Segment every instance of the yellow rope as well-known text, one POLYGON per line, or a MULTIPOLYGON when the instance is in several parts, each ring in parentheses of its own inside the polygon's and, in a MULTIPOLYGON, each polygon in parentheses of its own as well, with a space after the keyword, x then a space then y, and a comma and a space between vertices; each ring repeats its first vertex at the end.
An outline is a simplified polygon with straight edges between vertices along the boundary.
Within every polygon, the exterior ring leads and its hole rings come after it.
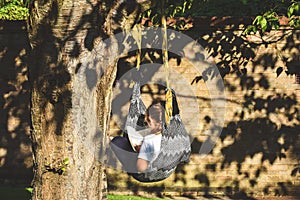
POLYGON ((164 33, 163 36, 162 51, 163 61, 163 65, 165 70, 165 74, 167 90, 165 97, 166 102, 165 107, 165 116, 166 124, 169 125, 172 114, 172 94, 169 83, 169 73, 168 54, 168 42, 167 31, 166 18, 163 12, 163 4, 162 6, 162 24, 164 33))
POLYGON ((162 52, 163 60, 163 64, 165 69, 166 81, 166 85, 168 89, 170 88, 169 85, 169 73, 168 56, 168 45, 167 30, 166 19, 164 14, 162 17, 163 32, 164 31, 163 35, 162 52))
POLYGON ((133 33, 133 36, 136 41, 138 47, 137 58, 137 63, 136 67, 138 71, 140 69, 141 57, 141 51, 142 35, 142 29, 141 24, 136 24, 138 25, 135 25, 133 33))
MULTIPOLYGON (((168 53, 168 42, 167 31, 166 18, 163 12, 164 8, 164 2, 163 0, 162 9, 162 18, 161 20, 163 28, 164 33, 163 34, 162 53, 163 61, 163 65, 165 70, 165 74, 167 91, 165 97, 166 102, 165 107, 165 116, 166 124, 169 125, 172 114, 172 93, 169 85, 169 74, 168 53)), ((134 27, 132 31, 132 35, 136 42, 138 47, 137 58, 137 62, 136 67, 138 71, 140 69, 141 57, 141 50, 142 32, 141 25, 139 24, 135 26, 134 27)), ((133 87, 133 81, 130 85, 133 87)))
MULTIPOLYGON (((142 28, 141 24, 136 24, 133 28, 131 32, 132 35, 137 44, 138 49, 137 52, 137 57, 136 66, 137 72, 140 68, 141 60, 141 51, 142 35, 142 28)), ((131 88, 133 88, 134 84, 134 80, 133 82, 132 80, 129 86, 131 88)))
POLYGON ((165 109, 165 120, 167 125, 169 125, 172 114, 172 93, 170 89, 168 89, 166 94, 165 96, 166 100, 165 109))

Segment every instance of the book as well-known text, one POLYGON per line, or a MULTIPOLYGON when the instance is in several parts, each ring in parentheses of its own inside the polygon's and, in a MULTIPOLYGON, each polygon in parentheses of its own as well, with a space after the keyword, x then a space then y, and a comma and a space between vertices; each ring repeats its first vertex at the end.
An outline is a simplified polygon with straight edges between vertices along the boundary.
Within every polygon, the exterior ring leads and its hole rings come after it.
POLYGON ((149 134, 150 133, 150 129, 146 129, 140 130, 138 131, 133 128, 134 127, 128 126, 126 127, 129 140, 132 147, 134 151, 137 151, 136 147, 139 146, 141 146, 145 136, 149 134))

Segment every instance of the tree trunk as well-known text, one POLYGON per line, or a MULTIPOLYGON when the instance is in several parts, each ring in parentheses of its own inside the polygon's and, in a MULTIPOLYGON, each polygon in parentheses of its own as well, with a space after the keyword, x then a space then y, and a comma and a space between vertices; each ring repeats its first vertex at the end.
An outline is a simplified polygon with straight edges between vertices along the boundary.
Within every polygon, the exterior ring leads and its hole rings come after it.
POLYGON ((33 199, 58 199, 107 199, 107 188, 105 166, 97 159, 102 152, 98 152, 99 146, 104 147, 108 144, 106 135, 108 130, 110 107, 112 99, 112 86, 116 73, 116 64, 121 53, 117 43, 106 43, 104 38, 113 38, 113 34, 118 30, 130 27, 135 22, 138 12, 147 7, 146 0, 130 1, 130 5, 125 10, 126 19, 122 16, 115 17, 116 13, 124 13, 120 11, 128 1, 110 1, 60 0, 40 1, 36 0, 31 2, 30 11, 30 18, 28 22, 29 37, 32 48, 29 65, 29 76, 32 86, 31 112, 34 165, 33 199))

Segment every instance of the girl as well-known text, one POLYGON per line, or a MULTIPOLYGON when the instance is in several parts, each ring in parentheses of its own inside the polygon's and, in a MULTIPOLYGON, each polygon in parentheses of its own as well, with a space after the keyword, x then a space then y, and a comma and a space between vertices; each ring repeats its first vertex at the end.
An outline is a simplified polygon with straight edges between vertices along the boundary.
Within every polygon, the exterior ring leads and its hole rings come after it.
POLYGON ((125 171, 133 173, 140 172, 145 172, 147 169, 150 162, 154 160, 157 156, 160 150, 162 133, 162 129, 164 108, 160 102, 155 102, 150 105, 146 111, 145 120, 147 122, 149 129, 149 135, 145 136, 143 141, 140 146, 135 146, 136 151, 134 151, 129 141, 127 133, 123 137, 119 136, 115 137, 111 140, 110 146, 122 164, 125 171))
POLYGON ((157 156, 160 150, 162 133, 163 112, 163 108, 161 104, 159 103, 154 103, 146 110, 146 114, 145 121, 147 122, 148 126, 150 129, 150 134, 146 136, 145 137, 140 149, 138 147, 139 151, 137 162, 137 168, 139 172, 143 172, 147 170, 149 162, 153 161, 157 156))

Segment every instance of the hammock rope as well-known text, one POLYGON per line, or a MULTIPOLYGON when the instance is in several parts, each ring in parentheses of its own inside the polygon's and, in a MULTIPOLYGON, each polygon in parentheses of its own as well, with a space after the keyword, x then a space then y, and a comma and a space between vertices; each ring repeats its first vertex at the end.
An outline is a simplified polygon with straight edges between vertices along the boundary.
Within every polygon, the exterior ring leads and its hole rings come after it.
MULTIPOLYGON (((166 125, 169 125, 172 114, 173 107, 172 104, 172 93, 170 87, 170 83, 169 78, 170 72, 168 60, 168 45, 167 26, 166 17, 164 13, 164 1, 162 1, 162 6, 161 11, 162 15, 161 19, 163 36, 162 41, 162 55, 163 65, 165 73, 165 79, 167 91, 165 97, 165 117, 166 125)), ((132 34, 133 37, 136 42, 138 48, 137 51, 137 56, 136 67, 137 71, 139 71, 141 62, 141 52, 142 36, 142 24, 138 24, 133 27, 132 34)), ((131 82, 130 84, 130 88, 132 88, 135 82, 131 82)))
POLYGON ((169 125, 172 114, 172 93, 170 87, 170 83, 169 79, 170 71, 168 61, 168 43, 167 28, 166 19, 165 15, 163 11, 164 10, 164 6, 162 3, 162 18, 161 20, 163 28, 163 35, 162 50, 163 64, 165 71, 165 78, 166 82, 167 92, 165 96, 166 100, 165 109, 165 116, 166 124, 169 125))
POLYGON ((137 24, 133 27, 132 34, 132 35, 137 44, 138 49, 137 50, 137 61, 136 66, 137 72, 140 68, 141 60, 141 52, 142 36, 142 26, 141 24, 137 24))

